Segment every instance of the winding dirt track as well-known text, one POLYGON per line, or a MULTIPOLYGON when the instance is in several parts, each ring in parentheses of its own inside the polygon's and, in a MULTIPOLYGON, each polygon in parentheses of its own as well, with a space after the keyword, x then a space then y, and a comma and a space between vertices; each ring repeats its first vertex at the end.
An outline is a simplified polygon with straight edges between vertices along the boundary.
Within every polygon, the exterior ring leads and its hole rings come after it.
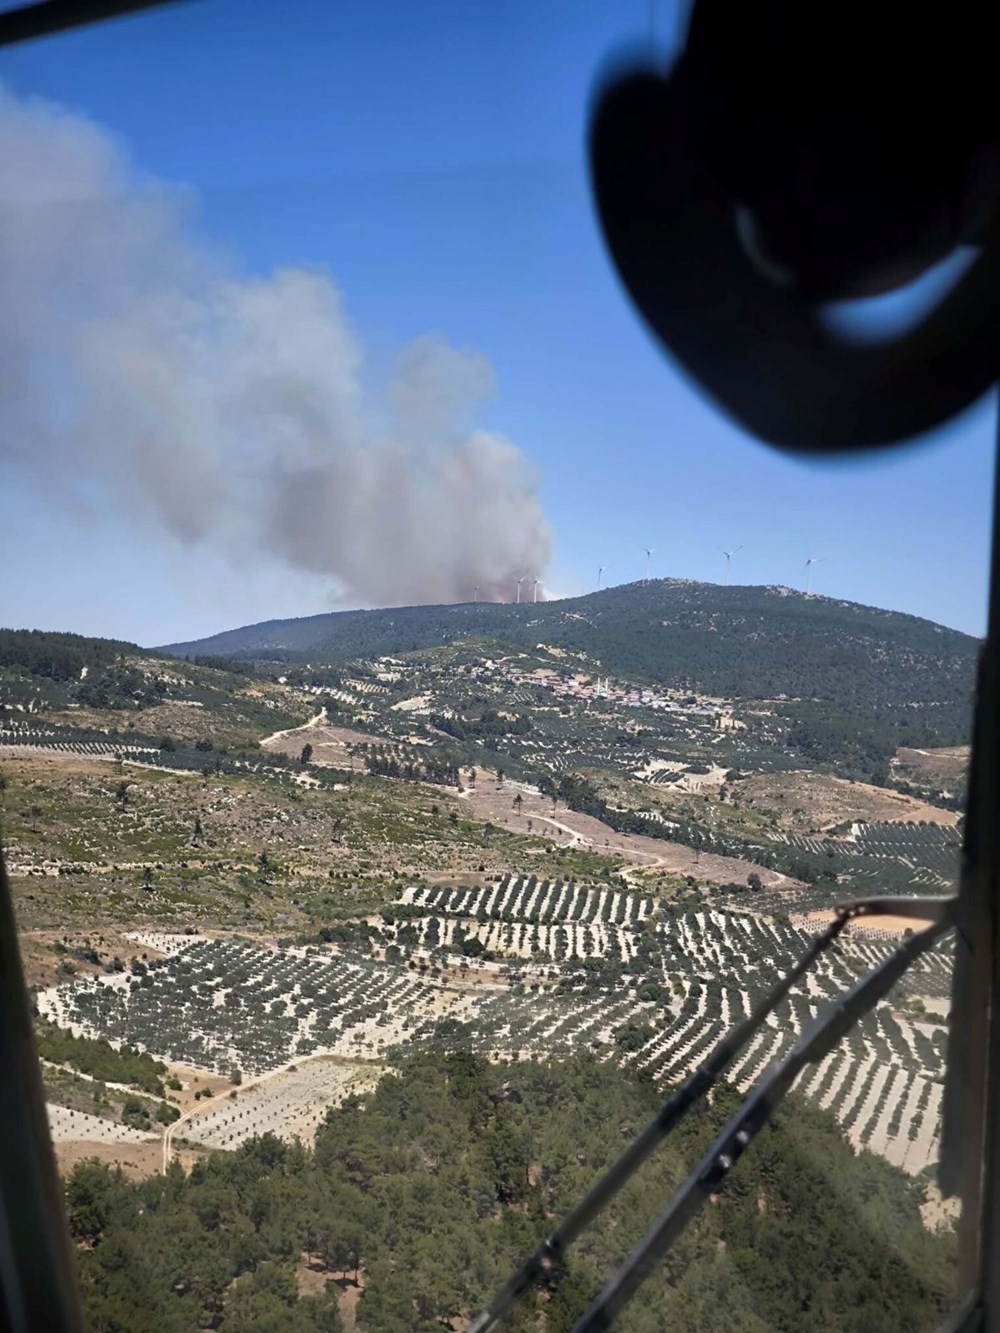
POLYGON ((557 840, 570 847, 580 847, 597 853, 619 857, 640 867, 678 874, 690 874, 713 883, 745 882, 749 873, 757 873, 766 887, 781 889, 802 887, 797 880, 739 859, 698 852, 681 844, 637 834, 619 833, 595 817, 565 809, 553 812, 551 800, 531 785, 508 781, 502 785, 480 778, 475 788, 462 791, 461 798, 471 808, 472 818, 505 826, 512 831, 528 834, 529 820, 534 829, 553 830, 557 840), (518 794, 523 798, 519 814, 513 802, 518 794))

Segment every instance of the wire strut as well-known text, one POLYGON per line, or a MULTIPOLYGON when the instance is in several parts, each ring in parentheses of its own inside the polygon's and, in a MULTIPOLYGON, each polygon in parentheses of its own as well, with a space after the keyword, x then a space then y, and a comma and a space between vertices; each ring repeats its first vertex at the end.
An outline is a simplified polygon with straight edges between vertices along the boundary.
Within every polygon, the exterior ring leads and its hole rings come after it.
POLYGON ((596 1333, 609 1327, 614 1317, 665 1254, 710 1194, 717 1191, 743 1151, 787 1094, 805 1064, 822 1060, 850 1027, 869 1011, 913 962, 929 949, 952 924, 953 898, 892 897, 838 906, 835 918, 757 1006, 719 1041, 706 1060, 669 1096, 657 1114, 549 1236, 529 1256, 473 1322, 468 1333, 486 1333, 538 1279, 553 1277, 565 1250, 597 1216, 690 1109, 717 1083, 730 1063, 820 954, 826 950, 851 920, 863 915, 892 915, 932 921, 931 925, 909 939, 819 1015, 782 1059, 762 1079, 722 1131, 705 1158, 683 1182, 660 1217, 612 1278, 573 1333, 596 1333))

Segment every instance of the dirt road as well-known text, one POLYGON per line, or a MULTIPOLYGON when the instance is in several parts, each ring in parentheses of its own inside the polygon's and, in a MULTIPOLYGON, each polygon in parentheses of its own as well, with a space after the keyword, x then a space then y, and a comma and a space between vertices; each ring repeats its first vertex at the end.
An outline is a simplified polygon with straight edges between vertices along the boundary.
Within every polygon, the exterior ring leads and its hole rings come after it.
POLYGON ((475 788, 465 790, 461 797, 471 809, 474 818, 505 826, 515 832, 553 832, 555 840, 567 846, 584 848, 599 854, 619 857, 639 867, 692 876, 714 883, 745 882, 749 873, 757 873, 766 887, 781 889, 800 887, 797 880, 738 859, 698 852, 681 844, 637 834, 619 833, 595 817, 563 808, 554 810, 552 800, 530 785, 511 781, 501 784, 480 778, 475 788), (517 795, 522 798, 519 814, 514 802, 517 795))

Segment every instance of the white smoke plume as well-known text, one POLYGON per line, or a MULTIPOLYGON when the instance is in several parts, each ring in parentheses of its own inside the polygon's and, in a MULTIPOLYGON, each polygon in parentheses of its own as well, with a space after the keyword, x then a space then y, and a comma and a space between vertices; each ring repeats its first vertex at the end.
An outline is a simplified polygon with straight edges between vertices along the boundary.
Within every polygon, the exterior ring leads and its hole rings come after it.
POLYGON ((24 471, 35 484, 86 512, 114 503, 121 514, 145 525, 152 519, 185 545, 209 544, 236 557, 252 552, 328 578, 340 600, 379 605, 470 600, 477 585, 482 599, 508 599, 517 578, 541 576, 550 555, 550 531, 537 497, 535 479, 519 448, 503 435, 473 428, 476 410, 496 387, 489 362, 429 336, 402 350, 390 391, 374 398, 363 387, 364 353, 335 286, 323 272, 288 268, 261 279, 234 278, 220 258, 193 240, 184 198, 138 176, 118 142, 96 124, 45 102, 18 99, 0 88, 0 463, 24 471))

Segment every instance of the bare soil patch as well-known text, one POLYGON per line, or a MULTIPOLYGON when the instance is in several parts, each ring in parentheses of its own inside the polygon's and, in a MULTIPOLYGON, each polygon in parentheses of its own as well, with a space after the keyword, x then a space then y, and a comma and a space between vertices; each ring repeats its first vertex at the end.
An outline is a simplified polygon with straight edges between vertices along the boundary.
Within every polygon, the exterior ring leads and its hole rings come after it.
MULTIPOLYGON (((930 920, 925 920, 918 918, 887 915, 859 917, 851 921, 850 928, 871 933, 882 933, 901 936, 908 930, 916 932, 931 924, 930 920)), ((806 914, 802 919, 817 926, 825 926, 835 919, 836 914, 832 911, 814 911, 806 914)))
MULTIPOLYGON (((162 1166, 162 1149, 160 1140, 156 1139, 145 1143, 99 1143, 83 1140, 66 1140, 53 1144, 60 1174, 65 1177, 70 1174, 78 1162, 95 1158, 111 1166, 118 1166, 130 1177, 138 1179, 158 1174, 162 1166)), ((186 1148, 175 1150, 174 1156, 188 1172, 194 1162, 204 1156, 204 1152, 186 1148)))
POLYGON ((319 1255, 302 1252, 296 1274, 298 1297, 315 1297, 323 1295, 328 1284, 332 1282, 339 1288, 338 1297, 339 1311, 346 1330, 353 1330, 356 1326, 356 1309, 365 1287, 364 1272, 363 1268, 355 1275, 353 1270, 344 1271, 325 1267, 322 1259, 319 1255))
POLYGON ((142 948, 112 927, 89 930, 68 927, 64 930, 29 931, 19 933, 21 956, 27 986, 41 989, 48 988, 66 979, 59 969, 68 960, 76 970, 75 975, 78 979, 103 973, 108 962, 117 956, 126 963, 144 953, 155 959, 163 956, 153 949, 142 948), (96 951, 100 960, 96 965, 84 956, 90 948, 96 951))
POLYGON ((358 770, 363 770, 363 764, 350 752, 353 746, 380 743, 380 738, 367 733, 323 723, 317 723, 277 733, 261 742, 261 748, 292 758, 298 758, 305 744, 310 744, 313 749, 311 764, 358 770))
POLYGON ((553 811, 551 799, 524 785, 511 783, 499 784, 480 780, 475 790, 466 793, 466 803, 475 818, 495 823, 519 833, 546 837, 563 846, 576 846, 603 855, 621 858, 636 865, 684 875, 715 883, 745 882, 749 873, 757 873, 767 888, 801 887, 795 879, 738 859, 697 852, 681 844, 638 834, 619 833, 594 817, 560 807, 553 811), (514 799, 519 793, 522 798, 519 814, 515 809, 514 799))
POLYGON ((942 781, 949 781, 962 776, 967 770, 970 757, 970 746, 957 746, 932 749, 917 749, 902 747, 897 751, 895 758, 897 763, 905 767, 942 781))
POLYGON ((108 771, 112 771, 114 761, 112 756, 81 754, 55 750, 48 747, 20 745, 0 745, 0 755, 4 772, 9 776, 12 772, 16 779, 26 774, 42 776, 52 766, 58 767, 62 773, 92 776, 95 765, 104 765, 108 771))
POLYGON ((808 771, 796 771, 788 773, 762 774, 744 779, 735 785, 733 796, 741 808, 746 807, 775 817, 779 827, 789 831, 807 834, 820 834, 847 823, 856 821, 879 822, 926 822, 951 827, 957 822, 958 814, 881 787, 808 771))
POLYGON ((920 1209, 924 1224, 928 1230, 935 1232, 952 1230, 957 1223, 961 1210, 960 1200, 955 1197, 945 1199, 936 1185, 932 1183, 927 1188, 924 1202, 920 1209))
POLYGON ((170 1090, 170 1100, 184 1114, 227 1092, 235 1086, 229 1079, 201 1069, 179 1064, 168 1063, 168 1070, 165 1080, 175 1076, 182 1086, 180 1091, 170 1090), (205 1098, 204 1092, 207 1088, 211 1098, 205 1098), (195 1094, 200 1092, 202 1096, 196 1099, 195 1094))

